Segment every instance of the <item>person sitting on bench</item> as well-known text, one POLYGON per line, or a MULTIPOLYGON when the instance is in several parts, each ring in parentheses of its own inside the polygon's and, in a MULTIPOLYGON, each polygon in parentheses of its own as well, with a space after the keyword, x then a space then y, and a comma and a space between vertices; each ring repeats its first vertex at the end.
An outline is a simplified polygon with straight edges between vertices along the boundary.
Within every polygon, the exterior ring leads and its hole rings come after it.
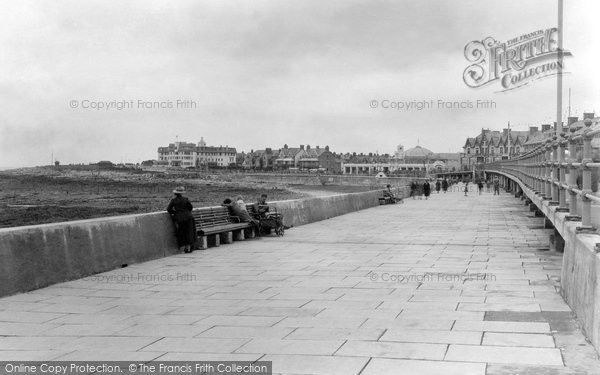
POLYGON ((387 189, 383 191, 383 195, 385 198, 390 200, 390 202, 395 204, 395 203, 399 202, 404 203, 403 200, 403 198, 397 197, 395 196, 391 190, 391 186, 389 183, 387 186, 387 189))
POLYGON ((245 204, 241 195, 238 195, 234 201, 230 199, 225 199, 221 205, 228 208, 231 216, 235 216, 239 218, 240 222, 249 222, 258 227, 259 222, 250 215, 246 208, 245 204))

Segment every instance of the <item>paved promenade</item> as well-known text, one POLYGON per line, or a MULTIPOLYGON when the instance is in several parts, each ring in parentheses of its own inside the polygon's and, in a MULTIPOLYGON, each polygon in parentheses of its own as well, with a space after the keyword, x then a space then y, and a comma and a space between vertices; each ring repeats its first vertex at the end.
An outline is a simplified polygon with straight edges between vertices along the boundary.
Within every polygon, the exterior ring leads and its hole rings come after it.
POLYGON ((429 374, 433 375, 534 374, 600 374, 600 364, 593 348, 585 339, 566 304, 557 293, 562 256, 547 249, 550 231, 517 199, 506 193, 463 196, 459 192, 433 195, 429 200, 408 200, 402 205, 382 206, 291 229, 282 238, 270 237, 246 241, 135 265, 92 277, 0 299, 0 360, 269 360, 277 374, 429 374))

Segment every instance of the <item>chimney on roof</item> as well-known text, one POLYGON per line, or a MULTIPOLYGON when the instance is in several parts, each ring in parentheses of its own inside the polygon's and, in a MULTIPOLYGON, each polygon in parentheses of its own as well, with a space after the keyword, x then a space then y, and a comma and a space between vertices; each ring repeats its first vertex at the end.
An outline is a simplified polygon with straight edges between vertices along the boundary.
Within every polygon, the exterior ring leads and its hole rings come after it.
POLYGON ((325 147, 325 151, 330 151, 329 147, 327 144, 325 147))
POLYGON ((593 112, 589 113, 588 111, 588 113, 584 112, 583 116, 583 120, 588 119, 593 119, 595 117, 595 113, 593 112))
POLYGON ((549 124, 542 124, 542 132, 550 131, 551 129, 551 125, 549 124))
POLYGON ((504 137, 508 136, 508 128, 504 128, 503 131, 503 136, 506 136, 504 137))
POLYGON ((307 149, 307 151, 310 150, 310 145, 307 145, 306 151, 307 149))
POLYGON ((529 133, 530 135, 534 134, 538 132, 538 127, 536 126, 530 126, 529 129, 529 133))
POLYGON ((320 149, 319 145, 317 145, 316 148, 318 151, 320 149))
POLYGON ((574 123, 578 121, 578 117, 576 116, 572 117, 568 117, 568 124, 569 126, 574 123))
POLYGON ((303 150, 304 150, 304 145, 300 145, 300 149, 303 150))
POLYGON ((284 149, 288 149, 288 145, 286 144, 284 144, 284 149))

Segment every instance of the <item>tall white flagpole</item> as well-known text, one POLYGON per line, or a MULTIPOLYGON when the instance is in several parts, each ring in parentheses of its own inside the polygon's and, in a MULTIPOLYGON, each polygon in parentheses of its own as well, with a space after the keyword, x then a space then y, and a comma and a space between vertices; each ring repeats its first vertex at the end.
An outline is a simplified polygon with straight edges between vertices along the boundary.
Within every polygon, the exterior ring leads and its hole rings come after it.
POLYGON ((558 48, 557 61, 558 65, 557 84, 557 97, 556 120, 556 135, 559 136, 562 132, 562 98, 563 92, 562 83, 563 49, 563 0, 558 0, 558 48))

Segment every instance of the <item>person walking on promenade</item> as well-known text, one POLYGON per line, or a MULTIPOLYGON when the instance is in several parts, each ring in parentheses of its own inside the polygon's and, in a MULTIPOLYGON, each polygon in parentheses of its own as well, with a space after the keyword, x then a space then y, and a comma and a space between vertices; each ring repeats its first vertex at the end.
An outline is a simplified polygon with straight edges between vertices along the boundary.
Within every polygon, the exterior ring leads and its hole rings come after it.
POLYGON ((493 183, 494 189, 494 195, 500 195, 499 188, 499 180, 496 178, 493 183))
POLYGON ((429 194, 430 196, 431 188, 429 181, 426 180, 423 185, 423 190, 425 197, 425 198, 427 201, 429 194))
POLYGON ((435 187, 437 194, 439 194, 441 187, 441 183, 438 178, 438 180, 436 180, 435 187))
POLYGON ((416 186, 416 194, 419 200, 422 200, 423 192, 423 184, 415 182, 416 186))
POLYGON ((417 188, 417 183, 414 181, 413 181, 410 186, 410 196, 414 199, 416 199, 417 192, 418 186, 417 188))
POLYGON ((448 189, 449 185, 447 180, 445 177, 444 180, 442 182, 442 188, 444 193, 446 193, 448 189))
POLYGON ((189 253, 193 251, 193 246, 196 241, 196 234, 195 221, 192 215, 192 211, 193 207, 188 198, 183 196, 185 193, 185 188, 181 186, 172 191, 176 196, 172 198, 167 208, 167 211, 170 215, 176 227, 176 234, 178 245, 181 252, 189 253))
POLYGON ((467 196, 468 190, 468 183, 470 182, 466 181, 464 187, 464 196, 467 196))
POLYGON ((477 184, 479 196, 480 195, 482 194, 484 185, 482 180, 479 180, 477 184))

